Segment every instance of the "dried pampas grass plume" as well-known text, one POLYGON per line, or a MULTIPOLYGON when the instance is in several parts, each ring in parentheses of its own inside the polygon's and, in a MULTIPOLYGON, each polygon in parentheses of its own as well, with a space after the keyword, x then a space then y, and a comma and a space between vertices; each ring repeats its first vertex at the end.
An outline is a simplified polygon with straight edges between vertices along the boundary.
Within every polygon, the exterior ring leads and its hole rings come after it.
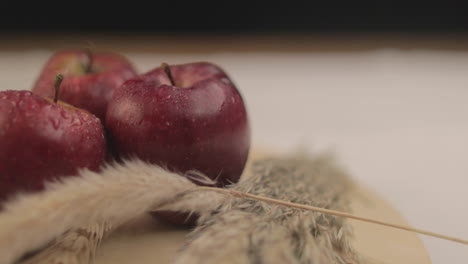
MULTIPOLYGON (((0 263, 11 263, 29 251, 38 249, 64 233, 68 231, 105 222, 114 225, 120 224, 162 205, 167 205, 193 190, 196 190, 197 186, 185 178, 167 171, 160 167, 136 159, 127 161, 123 164, 113 164, 104 167, 99 174, 85 169, 79 173, 79 177, 68 177, 58 182, 47 184, 46 191, 32 194, 22 194, 4 204, 4 209, 0 214, 0 263)), ((224 199, 224 195, 212 192, 200 194, 204 196, 210 196, 206 203, 191 203, 187 205, 189 210, 200 211, 212 209, 209 204, 216 204, 218 200, 224 199)))
MULTIPOLYGON (((320 213, 301 210, 275 203, 274 199, 342 211, 349 211, 350 190, 354 186, 349 177, 331 158, 321 155, 311 158, 299 155, 277 158, 273 158, 255 161, 247 177, 229 189, 217 189, 213 191, 230 193, 229 197, 215 211, 202 213, 198 225, 176 258, 175 264, 189 263, 198 264, 230 263, 234 264, 251 263, 358 263, 358 256, 351 246, 350 239, 352 235, 351 228, 343 218, 338 218, 320 213)), ((199 187, 205 190, 214 190, 209 188, 199 187)))
MULTIPOLYGON (((151 210, 176 210, 200 213, 199 224, 177 256, 176 263, 224 263, 229 259, 233 263, 257 262, 266 263, 359 263, 359 257, 354 251, 350 242, 352 235, 350 226, 339 216, 424 234, 463 243, 468 241, 426 231, 361 217, 346 213, 349 209, 349 191, 353 186, 347 174, 327 156, 319 155, 313 157, 299 156, 274 158, 255 161, 240 182, 225 189, 198 186, 185 178, 156 166, 137 160, 129 160, 121 164, 108 164, 99 174, 83 169, 78 177, 68 177, 59 182, 48 184, 45 192, 19 195, 4 205, 4 209, 0 214, 0 263, 8 264, 19 259, 24 254, 41 248, 45 249, 20 263, 29 264, 51 264, 55 263, 80 264, 92 263, 95 251, 104 237, 116 227, 151 210), (219 241, 224 241, 223 250, 211 250, 219 245, 219 241)), ((209 181, 207 177, 194 173, 194 177, 200 181, 209 181)))
POLYGON ((45 250, 43 250, 31 257, 26 258, 24 261, 20 261, 21 264, 84 264, 93 263, 96 251, 104 237, 114 228, 106 223, 102 223, 100 224, 95 224, 85 228, 81 228, 73 231, 68 231, 48 245, 45 250))

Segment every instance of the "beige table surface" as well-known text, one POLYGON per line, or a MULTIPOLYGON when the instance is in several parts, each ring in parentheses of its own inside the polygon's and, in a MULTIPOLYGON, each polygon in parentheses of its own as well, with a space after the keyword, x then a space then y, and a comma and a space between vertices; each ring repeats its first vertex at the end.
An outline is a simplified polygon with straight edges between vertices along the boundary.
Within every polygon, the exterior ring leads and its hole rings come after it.
MULTIPOLYGON (((390 202, 412 225, 450 235, 468 238, 468 194, 467 190, 468 179, 468 52, 454 44, 457 49, 447 50, 437 48, 437 42, 428 49, 415 46, 403 50, 379 42, 379 46, 371 46, 366 49, 325 50, 300 47, 295 51, 280 49, 278 53, 269 48, 264 51, 258 47, 253 51, 238 49, 200 49, 195 52, 153 48, 138 50, 122 49, 142 72, 157 66, 162 62, 179 63, 201 60, 213 61, 221 65, 234 79, 246 100, 252 122, 253 140, 258 145, 274 146, 279 149, 289 150, 301 146, 318 150, 333 150, 355 179, 390 202)), ((47 45, 42 42, 13 45, 11 41, 0 45, 0 90, 11 89, 29 89, 44 62, 50 54, 50 48, 73 46, 64 38, 63 42, 47 45)), ((422 236, 433 263, 466 263, 468 259, 468 248, 454 243, 422 236)), ((228 42, 224 41, 222 47, 229 47, 228 42)), ((352 45, 359 47, 359 42, 352 45)))

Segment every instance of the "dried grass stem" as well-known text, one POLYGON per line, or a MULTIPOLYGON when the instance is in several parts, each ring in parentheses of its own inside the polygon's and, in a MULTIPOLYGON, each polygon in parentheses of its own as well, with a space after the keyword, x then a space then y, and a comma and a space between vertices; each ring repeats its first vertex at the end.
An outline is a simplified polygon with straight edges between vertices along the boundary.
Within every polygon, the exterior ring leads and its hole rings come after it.
POLYGON ((237 197, 241 197, 281 205, 309 211, 318 212, 330 215, 342 217, 375 224, 394 228, 398 229, 417 233, 442 239, 451 241, 462 244, 468 245, 468 240, 466 240, 437 233, 430 231, 387 222, 383 221, 360 216, 354 215, 354 214, 337 211, 318 207, 307 205, 289 202, 281 200, 261 196, 238 191, 230 189, 224 189, 213 187, 199 187, 198 190, 203 191, 213 191, 231 195, 237 197))

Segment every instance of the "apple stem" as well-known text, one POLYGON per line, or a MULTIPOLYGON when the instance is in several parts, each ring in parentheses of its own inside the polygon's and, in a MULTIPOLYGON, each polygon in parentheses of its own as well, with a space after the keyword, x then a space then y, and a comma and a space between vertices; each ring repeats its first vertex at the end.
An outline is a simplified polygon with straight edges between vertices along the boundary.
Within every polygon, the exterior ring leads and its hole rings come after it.
POLYGON ((85 73, 90 73, 92 71, 93 61, 93 55, 90 49, 89 50, 88 48, 84 50, 85 54, 87 58, 87 61, 84 68, 85 68, 85 73))
POLYGON ((171 85, 175 86, 175 82, 171 71, 170 68, 170 66, 166 63, 162 63, 161 66, 162 70, 163 69, 171 83, 171 85))
POLYGON ((54 86, 55 91, 54 98, 54 103, 57 103, 59 94, 60 87, 63 80, 63 76, 62 74, 58 74, 55 79, 54 86))

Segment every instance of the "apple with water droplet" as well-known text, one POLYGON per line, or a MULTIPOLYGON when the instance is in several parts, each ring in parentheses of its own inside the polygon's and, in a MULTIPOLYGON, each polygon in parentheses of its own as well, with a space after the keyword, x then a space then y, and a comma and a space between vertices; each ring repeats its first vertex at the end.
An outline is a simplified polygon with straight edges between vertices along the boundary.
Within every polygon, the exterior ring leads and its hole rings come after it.
POLYGON ((107 52, 99 52, 93 53, 88 50, 65 50, 54 53, 45 64, 32 90, 36 94, 46 97, 52 97, 54 94, 53 83, 57 74, 61 74, 65 77, 61 87, 60 100, 75 106, 89 111, 104 120, 108 102, 116 89, 126 80, 136 76, 136 72, 132 64, 123 56, 119 54, 107 52))
POLYGON ((125 82, 114 94, 108 105, 106 123, 116 155, 124 158, 133 155, 147 161, 163 165, 174 171, 184 173, 190 170, 198 170, 213 179, 218 179, 218 186, 237 182, 244 168, 250 145, 250 130, 246 108, 242 97, 237 88, 224 71, 214 64, 201 62, 160 67, 125 82))
POLYGON ((102 122, 94 115, 85 110, 79 109, 65 103, 36 95, 29 91, 18 91, 11 90, 0 92, 0 201, 3 201, 15 193, 22 191, 37 191, 43 189, 45 181, 50 181, 59 177, 73 175, 81 168, 86 168, 97 171, 106 158, 106 142, 102 122))
POLYGON ((171 65, 164 64, 160 67, 126 81, 114 94, 108 105, 105 124, 108 130, 112 147, 121 158, 134 157, 163 166, 169 169, 183 174, 190 170, 196 170, 217 181, 217 186, 221 187, 238 181, 244 169, 250 148, 250 128, 248 115, 243 98, 232 80, 219 66, 205 61, 185 64, 171 65))

